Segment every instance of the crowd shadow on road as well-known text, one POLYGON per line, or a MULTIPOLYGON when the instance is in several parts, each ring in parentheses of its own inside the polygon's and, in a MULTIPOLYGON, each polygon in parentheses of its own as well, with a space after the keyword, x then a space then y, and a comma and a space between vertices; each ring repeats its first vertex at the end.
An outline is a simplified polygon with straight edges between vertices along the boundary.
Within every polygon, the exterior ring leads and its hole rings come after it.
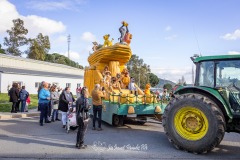
MULTIPOLYGON (((114 127, 108 124, 103 122, 103 131, 95 131, 91 130, 91 122, 90 120, 86 137, 86 144, 93 146, 95 142, 101 142, 112 145, 116 145, 121 146, 128 145, 147 144, 148 148, 148 152, 150 152, 152 158, 157 157, 160 153, 169 152, 175 153, 179 155, 189 156, 192 157, 193 155, 192 153, 188 153, 177 150, 169 143, 167 138, 163 131, 162 125, 158 122, 147 122, 146 124, 142 125, 135 121, 126 121, 124 126, 118 127, 114 127), (151 128, 152 130, 148 129, 151 128)), ((67 134, 65 129, 62 128, 62 122, 54 122, 50 124, 44 124, 44 127, 39 126, 39 120, 38 116, 33 118, 4 120, 0 124, 0 141, 10 141, 22 144, 37 144, 49 146, 54 147, 66 148, 71 149, 75 148, 76 132, 78 131, 71 130, 69 134, 67 134)), ((210 153, 196 156, 202 158, 217 157, 222 158, 221 156, 225 155, 229 158, 233 158, 240 157, 240 146, 231 145, 231 142, 237 142, 233 140, 228 140, 230 143, 226 145, 227 144, 221 144, 217 147, 210 153)))

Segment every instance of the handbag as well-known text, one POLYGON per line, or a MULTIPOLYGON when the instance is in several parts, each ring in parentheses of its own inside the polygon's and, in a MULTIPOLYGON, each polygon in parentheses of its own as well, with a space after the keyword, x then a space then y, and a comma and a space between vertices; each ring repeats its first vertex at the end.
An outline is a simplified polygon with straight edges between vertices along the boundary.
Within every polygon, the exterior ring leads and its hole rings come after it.
POLYGON ((53 102, 54 105, 59 104, 59 100, 56 100, 54 101, 53 102))

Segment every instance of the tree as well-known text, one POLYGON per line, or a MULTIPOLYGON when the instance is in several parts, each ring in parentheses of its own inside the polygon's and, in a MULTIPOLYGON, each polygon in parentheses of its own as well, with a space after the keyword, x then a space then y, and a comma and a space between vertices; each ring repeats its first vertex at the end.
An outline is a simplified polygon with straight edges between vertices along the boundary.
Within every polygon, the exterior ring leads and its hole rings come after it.
POLYGON ((180 85, 182 85, 186 86, 187 85, 185 79, 183 75, 182 78, 177 81, 179 82, 176 82, 180 85))
POLYGON ((127 64, 127 69, 129 70, 130 74, 130 76, 134 78, 135 80, 135 84, 136 82, 137 86, 140 81, 140 86, 138 87, 142 88, 146 88, 145 87, 148 82, 148 73, 150 73, 150 66, 144 63, 143 59, 141 59, 137 56, 134 53, 127 64))
POLYGON ((83 66, 79 65, 78 63, 71 60, 67 57, 63 55, 56 53, 52 53, 54 54, 46 54, 44 61, 50 62, 53 63, 57 63, 66 65, 81 69, 83 69, 83 66))
POLYGON ((0 43, 0 54, 6 54, 4 49, 2 49, 2 45, 0 43))
POLYGON ((159 82, 159 79, 155 74, 151 73, 149 75, 149 81, 152 87, 156 86, 159 82))
POLYGON ((13 25, 14 25, 11 29, 6 31, 9 35, 9 38, 7 37, 4 38, 4 45, 7 46, 6 50, 5 50, 7 54, 13 55, 16 56, 21 56, 22 54, 22 53, 19 48, 20 47, 25 45, 28 43, 28 39, 25 36, 27 35, 28 31, 24 26, 24 21, 18 18, 13 20, 13 25))
POLYGON ((30 46, 27 52, 28 56, 28 58, 34 59, 37 60, 45 60, 46 55, 48 52, 50 48, 50 47, 49 37, 47 36, 43 36, 42 33, 39 33, 37 37, 38 38, 28 40, 30 41, 30 46))
POLYGON ((172 90, 172 85, 168 83, 164 84, 163 88, 168 90, 168 91, 172 90))

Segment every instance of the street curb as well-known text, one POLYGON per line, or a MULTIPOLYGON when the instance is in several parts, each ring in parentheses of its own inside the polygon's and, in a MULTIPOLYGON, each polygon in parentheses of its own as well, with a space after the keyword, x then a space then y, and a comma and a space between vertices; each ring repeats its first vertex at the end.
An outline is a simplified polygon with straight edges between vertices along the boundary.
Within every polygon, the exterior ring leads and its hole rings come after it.
POLYGON ((31 117, 40 116, 40 112, 31 112, 29 113, 14 113, 8 114, 0 113, 0 120, 5 120, 15 118, 24 118, 31 117))

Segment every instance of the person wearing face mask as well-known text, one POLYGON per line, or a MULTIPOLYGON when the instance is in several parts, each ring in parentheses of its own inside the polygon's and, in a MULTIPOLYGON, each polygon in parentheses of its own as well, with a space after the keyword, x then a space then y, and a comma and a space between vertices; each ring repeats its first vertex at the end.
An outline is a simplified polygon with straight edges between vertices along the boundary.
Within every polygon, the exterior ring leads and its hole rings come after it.
POLYGON ((67 120, 67 113, 69 108, 73 106, 72 105, 75 100, 73 96, 72 92, 70 92, 70 88, 68 87, 66 87, 61 94, 59 100, 59 108, 58 108, 61 112, 62 110, 62 118, 63 128, 67 127, 66 126, 67 120))

